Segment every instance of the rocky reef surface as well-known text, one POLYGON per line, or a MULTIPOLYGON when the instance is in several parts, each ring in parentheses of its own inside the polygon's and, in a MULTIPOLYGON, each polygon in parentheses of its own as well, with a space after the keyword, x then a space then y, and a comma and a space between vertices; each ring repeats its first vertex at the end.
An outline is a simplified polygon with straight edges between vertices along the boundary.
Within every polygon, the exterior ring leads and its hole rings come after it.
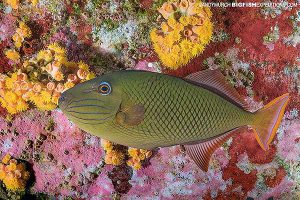
MULTIPOLYGON (((245 7, 223 7, 199 8, 190 0, 167 1, 157 0, 70 0, 66 1, 50 0, 4 0, 0 5, 0 142, 0 154, 2 161, 0 165, 0 199, 7 199, 200 199, 300 199, 300 120, 299 116, 300 102, 300 1, 275 1, 277 6, 245 7), (151 152, 122 146, 103 140, 81 130, 71 122, 66 117, 57 107, 57 101, 61 92, 81 82, 110 71, 130 69, 145 70, 174 75, 181 77, 200 70, 219 68, 226 78, 250 104, 256 110, 284 93, 290 93, 291 99, 274 140, 267 151, 262 150, 256 140, 252 130, 241 130, 213 153, 207 173, 201 171, 179 146, 157 149, 151 152), (183 56, 176 62, 171 56, 183 56), (174 26, 179 28, 180 32, 173 31, 174 26), (164 54, 165 49, 171 54, 164 54)), ((269 1, 250 1, 265 3, 269 1)))

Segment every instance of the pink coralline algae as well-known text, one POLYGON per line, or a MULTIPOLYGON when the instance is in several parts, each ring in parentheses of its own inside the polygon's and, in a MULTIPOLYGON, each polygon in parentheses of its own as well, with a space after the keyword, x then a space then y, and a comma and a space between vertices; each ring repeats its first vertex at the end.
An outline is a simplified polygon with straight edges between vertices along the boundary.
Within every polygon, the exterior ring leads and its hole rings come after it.
POLYGON ((99 185, 99 181, 105 180, 107 186, 103 188, 99 187, 99 190, 93 189, 93 195, 109 195, 112 191, 112 185, 106 175, 105 170, 102 173, 103 163, 103 151, 100 145, 100 139, 94 136, 84 133, 69 121, 61 112, 55 111, 51 113, 43 113, 33 110, 20 115, 11 123, 7 123, 2 120, 0 129, 5 133, 1 138, 2 143, 1 150, 2 153, 10 152, 11 155, 25 159, 32 163, 36 182, 33 187, 33 191, 57 195, 79 197, 80 195, 87 194, 87 191, 92 190, 87 184, 92 185, 94 184, 99 185))
MULTIPOLYGON (((134 171, 130 182, 132 186, 131 190, 124 197, 138 199, 185 199, 183 198, 196 199, 202 197, 210 190, 212 198, 223 192, 229 183, 229 181, 224 181, 222 178, 222 173, 219 167, 212 168, 206 173, 197 168, 193 161, 183 154, 180 148, 176 147, 166 148, 160 149, 150 161, 150 165, 139 171, 134 171)), ((218 163, 218 160, 212 159, 211 163, 218 163)))
POLYGON ((294 121, 290 121, 286 120, 284 124, 287 128, 285 130, 281 130, 277 137, 282 141, 278 142, 277 147, 279 156, 285 160, 288 161, 300 162, 300 121, 298 120, 294 121))
POLYGON ((136 70, 142 70, 154 72, 159 72, 160 70, 160 69, 156 62, 148 62, 145 60, 141 61, 140 60, 134 68, 136 70))
POLYGON ((273 188, 272 188, 268 191, 262 195, 261 199, 271 199, 269 198, 278 199, 282 199, 280 198, 287 199, 291 199, 295 197, 297 197, 289 193, 290 188, 295 184, 287 178, 284 178, 280 183, 279 185, 273 188))
POLYGON ((1 19, 0 20, 0 41, 4 41, 11 38, 15 31, 16 23, 15 25, 16 17, 11 14, 6 15, 0 14, 1 19))

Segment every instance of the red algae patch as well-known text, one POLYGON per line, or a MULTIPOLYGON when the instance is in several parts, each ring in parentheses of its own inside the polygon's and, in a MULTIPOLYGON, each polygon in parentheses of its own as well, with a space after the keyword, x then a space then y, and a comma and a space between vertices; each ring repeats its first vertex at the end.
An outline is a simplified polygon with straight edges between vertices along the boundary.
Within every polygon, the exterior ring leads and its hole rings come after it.
POLYGON ((269 146, 269 150, 265 151, 260 147, 256 139, 255 140, 254 132, 250 131, 245 131, 238 134, 236 134, 234 138, 233 136, 233 141, 230 147, 229 152, 231 159, 232 163, 237 161, 237 156, 245 152, 246 152, 249 157, 249 159, 252 163, 259 164, 270 163, 274 159, 276 151, 276 149, 275 145, 271 145, 269 146))
POLYGON ((251 171, 249 174, 245 174, 242 170, 239 169, 233 164, 224 169, 223 174, 223 175, 224 180, 232 179, 232 185, 230 186, 229 187, 227 191, 229 194, 233 191, 241 187, 241 193, 239 197, 246 197, 247 192, 248 192, 254 188, 257 178, 257 171, 255 170, 251 171))
POLYGON ((283 180, 286 175, 286 171, 285 170, 283 167, 280 167, 276 172, 276 173, 275 177, 267 177, 265 180, 266 185, 269 187, 273 188, 280 184, 282 180, 283 180))

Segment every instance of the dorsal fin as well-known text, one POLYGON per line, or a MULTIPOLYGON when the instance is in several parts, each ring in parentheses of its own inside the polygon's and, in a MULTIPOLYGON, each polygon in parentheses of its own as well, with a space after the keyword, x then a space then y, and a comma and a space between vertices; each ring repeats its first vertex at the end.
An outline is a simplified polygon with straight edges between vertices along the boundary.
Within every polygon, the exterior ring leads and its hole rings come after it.
POLYGON ((221 96, 232 103, 241 108, 247 111, 250 111, 250 107, 234 88, 227 82, 222 73, 218 69, 214 70, 208 70, 205 70, 191 74, 185 77, 184 80, 209 90, 221 96))
POLYGON ((218 148, 234 134, 235 133, 233 130, 226 133, 216 137, 207 141, 201 142, 197 144, 185 145, 183 145, 186 152, 190 157, 197 165, 199 167, 204 171, 207 172, 211 156, 216 149, 218 148))

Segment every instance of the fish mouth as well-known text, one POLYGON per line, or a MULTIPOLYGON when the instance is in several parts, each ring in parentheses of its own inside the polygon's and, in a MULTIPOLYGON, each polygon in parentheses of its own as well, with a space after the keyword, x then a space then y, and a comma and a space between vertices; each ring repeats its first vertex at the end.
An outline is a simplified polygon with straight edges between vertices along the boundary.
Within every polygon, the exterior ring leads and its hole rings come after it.
POLYGON ((114 117, 115 113, 111 106, 104 106, 104 101, 94 98, 83 99, 75 100, 73 98, 68 101, 64 103, 60 106, 61 110, 73 121, 77 122, 81 124, 95 125, 104 123, 109 119, 114 117))

